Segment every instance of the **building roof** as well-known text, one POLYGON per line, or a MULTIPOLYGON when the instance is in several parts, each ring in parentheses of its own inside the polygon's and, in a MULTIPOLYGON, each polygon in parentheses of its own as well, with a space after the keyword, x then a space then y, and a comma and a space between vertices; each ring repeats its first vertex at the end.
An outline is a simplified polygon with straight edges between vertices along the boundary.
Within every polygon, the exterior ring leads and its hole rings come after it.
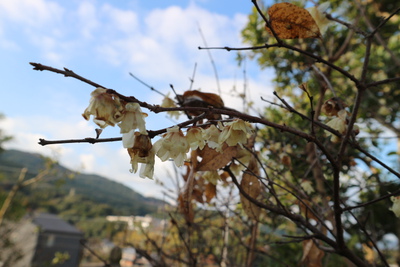
POLYGON ((62 233, 73 234, 82 235, 82 232, 80 231, 76 228, 60 218, 55 215, 46 213, 40 213, 33 218, 33 223, 39 226, 41 230, 41 231, 48 232, 53 232, 62 233))

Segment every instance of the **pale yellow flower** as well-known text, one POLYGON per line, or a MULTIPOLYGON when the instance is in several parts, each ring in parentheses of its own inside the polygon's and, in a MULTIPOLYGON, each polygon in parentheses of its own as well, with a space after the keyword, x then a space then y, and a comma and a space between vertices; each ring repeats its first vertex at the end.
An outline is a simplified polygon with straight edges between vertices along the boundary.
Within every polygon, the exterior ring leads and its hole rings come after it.
POLYGON ((206 140, 207 143, 210 148, 215 149, 218 151, 222 146, 221 145, 219 142, 219 137, 221 133, 221 131, 213 124, 211 125, 203 131, 203 139, 206 140))
POLYGON ((312 184, 311 181, 307 180, 303 180, 300 185, 303 189, 308 195, 314 192, 315 191, 313 187, 312 188, 312 184))
MULTIPOLYGON (((161 107, 170 108, 172 108, 177 107, 174 100, 169 97, 169 92, 164 98, 162 102, 161 107)), ((181 113, 180 111, 169 111, 167 113, 172 117, 170 118, 176 117, 174 118, 179 119, 179 117, 181 113)))
POLYGON ((218 181, 219 179, 220 181, 220 174, 219 176, 218 171, 214 170, 216 171, 206 171, 203 175, 202 177, 209 182, 214 185, 217 185, 218 181))
POLYGON ((154 147, 156 154, 162 161, 166 161, 170 158, 172 158, 178 167, 182 166, 187 158, 186 154, 189 150, 189 145, 185 137, 177 125, 173 127, 167 129, 167 133, 163 135, 163 137, 154 143, 154 147))
MULTIPOLYGON (((342 134, 345 134, 347 129, 347 111, 345 110, 340 110, 337 114, 338 116, 329 121, 326 125, 337 131, 342 134)), ((340 141, 340 138, 330 132, 326 131, 327 136, 332 136, 330 140, 334 143, 336 143, 340 141)))
POLYGON ((138 132, 134 132, 134 143, 132 147, 128 148, 128 152, 131 158, 131 162, 132 167, 131 172, 136 173, 138 168, 138 163, 141 163, 141 167, 139 177, 144 178, 149 177, 147 178, 153 179, 154 169, 155 157, 155 153, 148 135, 141 134, 138 132))
POLYGON ((250 123, 247 122, 240 119, 235 119, 234 121, 226 123, 219 137, 218 141, 221 145, 224 141, 225 142, 230 146, 234 146, 239 145, 241 148, 243 144, 247 143, 248 134, 254 133, 250 123))
POLYGON ((391 210, 393 213, 394 211, 395 216, 399 218, 400 216, 400 196, 391 196, 391 198, 390 198, 393 203, 393 206, 390 208, 388 209, 391 210))
POLYGON ((203 149, 206 143, 203 137, 204 130, 202 129, 204 128, 196 127, 192 127, 187 130, 186 138, 189 145, 192 150, 196 150, 198 147, 201 151, 203 149))
POLYGON ((321 34, 323 35, 331 22, 329 19, 327 19, 324 13, 329 7, 329 2, 326 2, 322 4, 321 5, 312 7, 307 9, 314 20, 318 26, 319 29, 321 34))
POLYGON ((121 122, 121 123, 117 125, 120 127, 120 133, 124 134, 128 133, 132 130, 139 129, 140 134, 147 134, 144 118, 148 115, 146 113, 142 113, 140 106, 138 103, 127 103, 125 106, 125 113, 121 122))
POLYGON ((88 107, 87 107, 82 115, 86 120, 89 120, 91 115, 95 116, 93 120, 99 127, 104 128, 109 125, 113 126, 117 123, 121 121, 122 117, 122 113, 123 107, 121 103, 119 98, 110 94, 106 93, 106 89, 99 87, 92 92, 90 102, 88 107))

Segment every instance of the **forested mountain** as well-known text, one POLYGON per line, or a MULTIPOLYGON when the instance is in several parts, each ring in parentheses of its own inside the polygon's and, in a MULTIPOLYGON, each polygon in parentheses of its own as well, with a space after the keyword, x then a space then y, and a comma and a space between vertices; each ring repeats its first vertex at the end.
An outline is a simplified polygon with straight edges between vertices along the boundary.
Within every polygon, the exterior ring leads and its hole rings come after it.
MULTIPOLYGON (((72 221, 77 221, 83 218, 96 218, 107 215, 143 215, 156 212, 158 208, 162 206, 163 202, 154 198, 147 198, 127 187, 121 184, 97 175, 75 173, 56 163, 52 165, 52 172, 41 181, 21 189, 15 202, 12 211, 15 217, 22 214, 25 210, 39 210, 58 214, 72 221)), ((28 169, 25 180, 32 178, 36 175, 48 165, 49 160, 38 154, 29 153, 15 150, 6 150, 0 154, 0 204, 7 193, 16 182, 20 172, 24 166, 28 169)))

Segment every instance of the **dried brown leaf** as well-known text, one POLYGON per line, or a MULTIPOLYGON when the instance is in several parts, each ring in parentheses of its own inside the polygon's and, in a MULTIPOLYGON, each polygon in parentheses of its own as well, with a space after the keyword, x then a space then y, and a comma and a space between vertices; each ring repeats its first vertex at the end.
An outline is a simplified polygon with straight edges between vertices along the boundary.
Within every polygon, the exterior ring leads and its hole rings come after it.
POLYGON ((303 256, 301 260, 301 263, 308 267, 322 267, 322 259, 325 253, 321 250, 320 250, 312 239, 307 240, 303 241, 303 256))
MULTIPOLYGON (((318 26, 313 18, 309 12, 305 9, 297 6, 293 4, 284 2, 275 4, 269 8, 268 12, 270 24, 277 36, 282 39, 312 38, 317 38, 322 37, 318 26)), ((272 33, 271 29, 267 27, 267 30, 271 35, 272 33)))
POLYGON ((204 202, 203 198, 203 194, 204 192, 202 190, 198 189, 193 189, 192 195, 192 199, 193 199, 198 202, 203 204, 204 202))
MULTIPOLYGON (((259 181, 257 177, 248 173, 244 173, 241 181, 240 185, 245 192, 253 199, 257 199, 261 192, 261 186, 259 181)), ((260 216, 261 208, 256 205, 249 200, 244 195, 240 194, 240 197, 243 208, 247 216, 255 220, 258 220, 259 216, 260 216)))
POLYGON ((213 183, 208 183, 205 188, 205 190, 204 194, 206 198, 206 202, 209 203, 210 203, 210 202, 216 195, 216 185, 212 184, 213 183))
POLYGON ((218 152, 211 148, 207 146, 206 145, 199 155, 202 157, 202 161, 198 164, 197 169, 197 171, 212 171, 217 170, 227 165, 237 153, 237 148, 234 146, 229 146, 225 143, 222 148, 222 153, 218 152))

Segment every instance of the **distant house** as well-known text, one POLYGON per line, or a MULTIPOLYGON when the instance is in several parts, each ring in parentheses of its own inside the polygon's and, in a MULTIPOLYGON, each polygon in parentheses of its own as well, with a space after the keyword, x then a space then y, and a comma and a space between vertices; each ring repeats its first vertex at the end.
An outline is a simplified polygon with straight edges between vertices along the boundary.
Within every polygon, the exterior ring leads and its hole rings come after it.
POLYGON ((20 224, 16 227, 11 239, 21 253, 22 256, 18 262, 12 266, 19 267, 44 267, 48 266, 67 267, 78 267, 82 251, 82 247, 79 240, 83 238, 83 233, 65 221, 52 214, 41 213, 32 217, 23 219, 20 224))

